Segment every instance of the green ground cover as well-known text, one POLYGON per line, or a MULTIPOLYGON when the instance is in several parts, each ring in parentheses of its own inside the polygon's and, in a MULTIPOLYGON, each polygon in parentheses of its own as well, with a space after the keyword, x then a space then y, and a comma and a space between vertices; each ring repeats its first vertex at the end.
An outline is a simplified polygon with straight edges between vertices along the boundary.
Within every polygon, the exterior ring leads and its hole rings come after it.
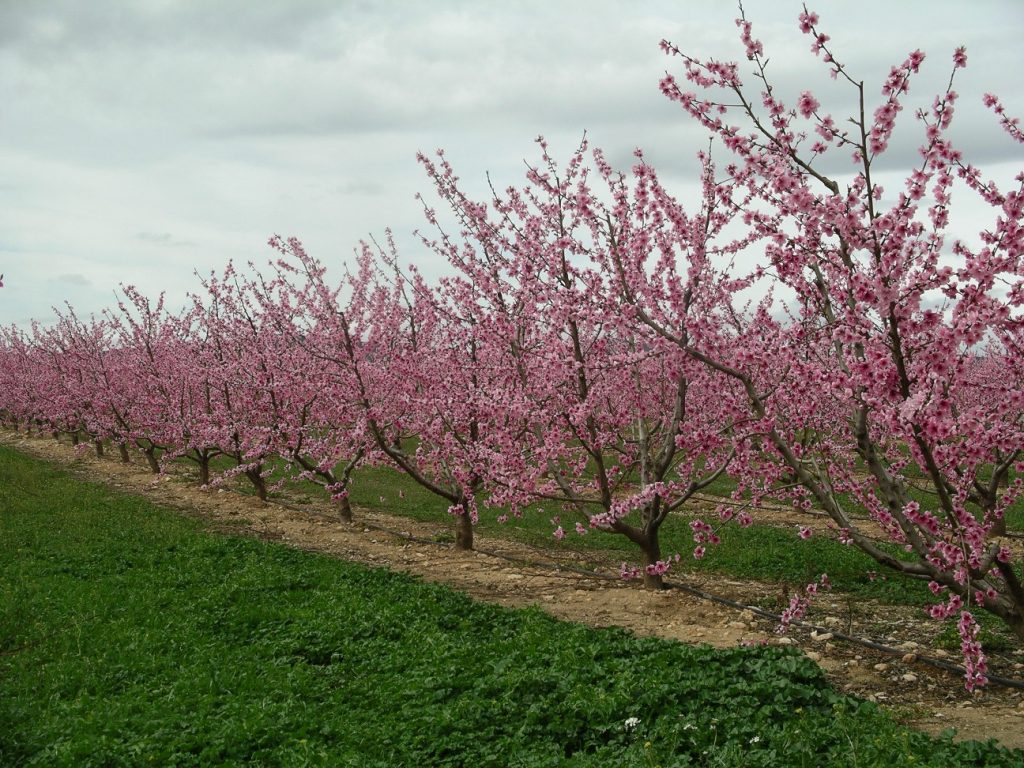
POLYGON ((899 726, 874 705, 837 695, 814 664, 789 649, 763 648, 720 651, 558 622, 535 610, 511 610, 475 603, 448 589, 269 543, 207 532, 200 523, 0 447, 0 764, 51 766, 225 765, 456 766, 783 766, 1020 765, 1024 754, 982 744, 936 740, 899 726))

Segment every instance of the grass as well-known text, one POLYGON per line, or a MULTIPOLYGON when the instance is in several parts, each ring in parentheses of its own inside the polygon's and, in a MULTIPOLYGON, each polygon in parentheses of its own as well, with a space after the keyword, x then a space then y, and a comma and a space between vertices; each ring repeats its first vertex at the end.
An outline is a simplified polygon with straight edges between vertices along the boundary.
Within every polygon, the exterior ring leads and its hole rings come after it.
POLYGON ((535 610, 511 610, 476 603, 449 589, 252 539, 211 534, 201 523, 0 448, 0 764, 18 766, 254 765, 259 766, 668 766, 713 765, 780 766, 1019 765, 1024 754, 978 743, 937 740, 900 727, 874 705, 837 695, 814 664, 789 649, 765 648, 720 651, 558 622, 535 610))

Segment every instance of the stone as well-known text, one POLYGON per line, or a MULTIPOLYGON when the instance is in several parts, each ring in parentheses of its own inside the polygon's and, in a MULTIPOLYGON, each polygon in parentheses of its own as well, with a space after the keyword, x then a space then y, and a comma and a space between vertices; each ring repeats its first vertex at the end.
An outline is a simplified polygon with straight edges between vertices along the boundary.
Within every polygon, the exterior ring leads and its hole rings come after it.
POLYGON ((806 653, 807 658, 811 660, 816 662, 820 662, 823 656, 819 653, 814 651, 810 651, 806 653))
POLYGON ((908 683, 912 683, 917 682, 918 678, 914 673, 909 672, 901 675, 901 680, 908 683))
POLYGON ((915 653, 908 653, 902 656, 902 661, 909 664, 916 662, 918 657, 915 653))
POLYGON ((826 642, 830 640, 834 637, 833 633, 829 632, 823 633, 811 632, 811 638, 817 642, 826 642))
POLYGON ((889 665, 886 663, 876 663, 873 667, 874 670, 880 672, 884 672, 889 669, 889 665))

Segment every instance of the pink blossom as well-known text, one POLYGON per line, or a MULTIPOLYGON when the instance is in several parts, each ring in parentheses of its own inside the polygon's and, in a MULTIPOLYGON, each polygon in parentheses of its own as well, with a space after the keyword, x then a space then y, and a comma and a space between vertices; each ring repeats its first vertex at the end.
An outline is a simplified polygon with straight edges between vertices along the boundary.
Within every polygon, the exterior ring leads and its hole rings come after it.
POLYGON ((801 115, 806 118, 810 118, 819 109, 820 104, 810 91, 803 91, 800 96, 798 102, 798 109, 801 115))

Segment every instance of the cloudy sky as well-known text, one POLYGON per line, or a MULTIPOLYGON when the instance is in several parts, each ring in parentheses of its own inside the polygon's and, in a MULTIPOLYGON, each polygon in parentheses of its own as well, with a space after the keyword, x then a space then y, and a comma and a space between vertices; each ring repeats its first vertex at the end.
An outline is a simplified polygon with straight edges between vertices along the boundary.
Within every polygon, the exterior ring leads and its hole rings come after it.
MULTIPOLYGON (((173 306, 197 285, 195 274, 222 269, 228 260, 264 262, 271 255, 265 243, 270 234, 296 235, 322 260, 340 264, 360 238, 393 228, 405 259, 431 274, 441 269, 411 236, 423 219, 414 194, 430 190, 414 154, 443 147, 470 189, 482 190, 487 171, 501 187, 522 180, 524 160, 537 157, 533 139, 543 133, 557 156, 567 157, 584 132, 618 164, 626 166, 638 145, 684 198, 695 168, 693 156, 706 142, 678 108, 659 95, 658 78, 679 66, 657 49, 664 37, 697 56, 743 58, 733 22, 737 7, 727 0, 507 2, 320 0, 0 0, 0 274, 0 324, 47 320, 66 299, 84 314, 112 305, 118 284, 135 284, 151 295, 165 289, 173 306)), ((979 102, 984 91, 998 92, 1011 113, 1024 116, 1024 4, 1017 0, 834 0, 816 5, 835 50, 875 95, 890 65, 918 46, 930 56, 914 92, 925 104, 946 83, 955 46, 967 45, 970 67, 958 75, 960 142, 975 160, 1003 179, 1022 167, 1020 149, 1003 137, 979 102)), ((851 94, 831 82, 795 26, 801 3, 795 0, 747 0, 745 6, 784 98, 810 87, 841 117, 851 94)), ((893 161, 913 160, 914 131, 906 113, 893 161)))

